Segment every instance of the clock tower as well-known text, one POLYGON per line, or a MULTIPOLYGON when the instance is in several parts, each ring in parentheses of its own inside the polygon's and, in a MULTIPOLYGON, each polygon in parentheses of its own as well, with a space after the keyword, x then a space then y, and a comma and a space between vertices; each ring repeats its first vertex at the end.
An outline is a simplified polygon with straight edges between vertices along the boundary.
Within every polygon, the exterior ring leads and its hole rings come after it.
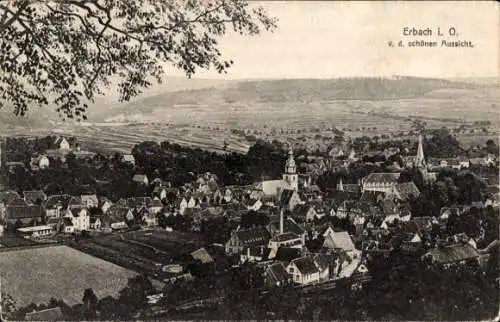
POLYGON ((296 169, 296 164, 294 158, 293 152, 291 146, 288 153, 288 157, 285 166, 285 171, 283 175, 283 181, 287 182, 292 188, 293 190, 298 191, 298 175, 296 169))

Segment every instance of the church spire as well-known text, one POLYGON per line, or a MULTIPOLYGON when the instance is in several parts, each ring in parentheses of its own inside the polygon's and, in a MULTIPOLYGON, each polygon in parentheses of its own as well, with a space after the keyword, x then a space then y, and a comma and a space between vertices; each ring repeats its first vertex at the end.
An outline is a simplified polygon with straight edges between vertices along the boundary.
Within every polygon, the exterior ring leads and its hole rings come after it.
POLYGON ((340 178, 340 180, 337 186, 337 190, 342 191, 344 191, 342 178, 340 178))
POLYGON ((423 149, 422 140, 422 136, 420 133, 419 138, 417 154, 415 160, 415 166, 419 168, 424 168, 425 166, 425 161, 423 149))
POLYGON ((291 145, 288 153, 288 157, 286 161, 285 168, 285 170, 283 174, 283 181, 285 181, 293 190, 298 191, 298 176, 292 148, 291 149, 291 145))
POLYGON ((291 146, 288 152, 288 156, 285 167, 285 173, 288 174, 295 174, 296 172, 296 166, 293 153, 292 147, 291 146))

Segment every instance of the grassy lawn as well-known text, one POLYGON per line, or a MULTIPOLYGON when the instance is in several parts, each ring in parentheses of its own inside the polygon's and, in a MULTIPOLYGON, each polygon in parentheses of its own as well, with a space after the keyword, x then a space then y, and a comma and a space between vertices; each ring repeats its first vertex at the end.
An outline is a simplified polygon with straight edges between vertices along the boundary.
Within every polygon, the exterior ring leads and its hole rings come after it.
POLYGON ((133 277, 137 273, 65 246, 51 247, 0 252, 0 269, 2 290, 12 296, 16 301, 18 306, 24 306, 33 303, 46 303, 52 297, 63 300, 70 305, 80 303, 85 289, 91 287, 99 298, 107 296, 116 296, 121 289, 126 285, 128 278, 133 277))

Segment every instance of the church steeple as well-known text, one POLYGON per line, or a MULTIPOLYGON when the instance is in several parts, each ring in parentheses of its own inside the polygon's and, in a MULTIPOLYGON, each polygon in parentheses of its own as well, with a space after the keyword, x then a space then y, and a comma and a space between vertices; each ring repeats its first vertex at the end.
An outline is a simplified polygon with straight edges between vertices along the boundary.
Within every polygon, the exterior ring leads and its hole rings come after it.
POLYGON ((286 181, 292 188, 294 190, 298 191, 298 176, 296 170, 296 164, 295 162, 292 148, 290 147, 289 151, 288 152, 288 157, 286 161, 284 174, 283 175, 283 181, 286 181))
POLYGON ((338 184, 337 185, 337 190, 340 191, 344 191, 343 185, 343 181, 341 177, 340 180, 338 184))
POLYGON ((417 154, 415 160, 415 166, 418 168, 425 168, 425 161, 423 149, 422 140, 422 136, 420 133, 419 138, 417 154))
POLYGON ((296 166, 295 162, 292 148, 290 147, 288 154, 288 156, 285 167, 285 173, 288 174, 295 174, 296 172, 296 166))

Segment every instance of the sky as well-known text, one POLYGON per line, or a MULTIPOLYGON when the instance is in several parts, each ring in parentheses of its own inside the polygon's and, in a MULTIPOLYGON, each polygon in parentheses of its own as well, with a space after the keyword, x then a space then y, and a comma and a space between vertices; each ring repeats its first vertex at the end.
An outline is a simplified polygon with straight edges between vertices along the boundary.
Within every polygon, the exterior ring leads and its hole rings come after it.
MULTIPOLYGON (((243 37, 237 34, 226 35, 221 41, 221 49, 225 58, 235 60, 234 64, 224 76, 212 71, 197 72, 196 78, 234 79, 263 78, 330 78, 360 76, 386 76, 397 75, 446 78, 467 77, 497 77, 500 70, 499 39, 499 4, 493 2, 369 2, 263 1, 253 1, 252 6, 262 5, 271 15, 278 17, 278 29, 273 33, 265 32, 257 37, 243 37), (450 27, 454 27, 458 36, 443 39, 471 41, 475 48, 440 48, 441 38, 437 48, 392 48, 387 45, 388 41, 435 40, 438 26, 444 34, 450 27), (413 37, 403 36, 403 27, 431 28, 434 33, 433 37, 413 37)), ((167 66, 167 75, 179 76, 184 74, 167 66)))

